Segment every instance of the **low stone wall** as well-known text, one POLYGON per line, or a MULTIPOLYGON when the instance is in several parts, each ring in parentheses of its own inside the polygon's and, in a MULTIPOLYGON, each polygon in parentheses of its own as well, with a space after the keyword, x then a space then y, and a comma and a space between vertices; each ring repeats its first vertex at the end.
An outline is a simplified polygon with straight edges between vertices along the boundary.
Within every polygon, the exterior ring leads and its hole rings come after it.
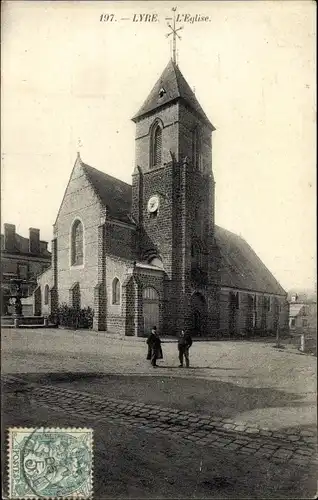
POLYGON ((44 317, 42 316, 23 316, 20 321, 21 325, 29 326, 32 325, 44 325, 44 317))
POLYGON ((17 328, 22 327, 20 328, 27 327, 47 327, 48 323, 46 319, 42 316, 22 316, 18 318, 12 315, 13 316, 2 316, 1 319, 1 326, 4 327, 15 327, 17 328))
POLYGON ((118 333, 123 335, 125 332, 125 318, 121 316, 109 315, 107 318, 107 330, 118 333))
MULTIPOLYGON (((33 304, 23 304, 22 302, 22 312, 23 316, 32 316, 33 314, 33 304)), ((14 314, 15 312, 15 307, 14 305, 10 305, 9 304, 8 309, 9 314, 14 314)))
POLYGON ((2 316, 1 319, 1 326, 4 327, 9 326, 13 326, 14 324, 14 320, 12 316, 2 316))

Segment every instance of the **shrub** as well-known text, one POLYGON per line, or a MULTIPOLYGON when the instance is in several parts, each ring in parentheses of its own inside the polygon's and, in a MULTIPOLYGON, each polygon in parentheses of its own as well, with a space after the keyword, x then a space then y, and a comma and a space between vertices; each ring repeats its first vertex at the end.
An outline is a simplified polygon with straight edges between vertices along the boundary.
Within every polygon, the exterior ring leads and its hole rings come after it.
POLYGON ((61 304, 58 309, 57 313, 49 315, 49 322, 55 324, 59 326, 66 327, 72 329, 91 329, 93 326, 93 321, 94 311, 89 307, 80 309, 80 308, 69 307, 67 304, 61 304))

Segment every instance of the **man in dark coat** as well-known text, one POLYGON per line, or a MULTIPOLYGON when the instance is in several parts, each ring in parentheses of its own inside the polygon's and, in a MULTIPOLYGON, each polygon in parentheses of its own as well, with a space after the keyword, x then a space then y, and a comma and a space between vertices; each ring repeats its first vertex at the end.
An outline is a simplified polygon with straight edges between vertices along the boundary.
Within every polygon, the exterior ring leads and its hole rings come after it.
POLYGON ((183 358, 185 358, 186 366, 187 367, 189 367, 189 350, 192 344, 192 339, 190 334, 189 333, 185 333, 183 329, 180 335, 178 341, 179 359, 180 363, 179 367, 183 367, 183 358))
POLYGON ((157 332, 156 326, 154 326, 147 340, 148 348, 148 350, 147 359, 151 359, 151 363, 153 367, 157 367, 156 361, 163 358, 161 346, 161 341, 157 332))

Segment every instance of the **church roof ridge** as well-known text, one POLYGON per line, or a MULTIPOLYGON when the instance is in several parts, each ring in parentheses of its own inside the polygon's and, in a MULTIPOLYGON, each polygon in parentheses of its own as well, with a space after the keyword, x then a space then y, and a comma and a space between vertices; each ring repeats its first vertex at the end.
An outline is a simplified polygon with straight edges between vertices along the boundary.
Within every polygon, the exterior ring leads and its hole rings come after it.
POLYGON ((88 180, 92 186, 95 192, 101 201, 106 207, 110 216, 114 218, 133 225, 131 214, 131 192, 132 188, 130 184, 104 172, 88 165, 81 160, 81 165, 88 180))
POLYGON ((220 226, 215 225, 215 240, 220 252, 221 260, 220 270, 221 280, 221 286, 240 289, 253 290, 262 293, 267 293, 286 296, 287 294, 283 288, 246 240, 241 236, 220 226))
POLYGON ((85 170, 86 170, 89 172, 99 174, 104 176, 108 178, 109 180, 117 182, 127 186, 131 187, 131 184, 128 183, 103 171, 94 167, 91 166, 81 160, 81 163, 85 170))
POLYGON ((82 168, 88 180, 92 186, 95 192, 103 204, 108 210, 110 216, 114 218, 130 224, 133 224, 132 218, 130 214, 131 210, 131 206, 132 186, 124 181, 120 180, 81 161, 82 168))
POLYGON ((197 98, 187 82, 176 62, 170 59, 167 65, 159 78, 153 87, 147 98, 139 110, 132 119, 135 122, 141 118, 157 109, 167 105, 179 99, 181 100, 190 108, 203 119, 206 124, 213 130, 216 130, 206 115, 197 98), (164 89, 164 95, 160 94, 160 89, 164 89))

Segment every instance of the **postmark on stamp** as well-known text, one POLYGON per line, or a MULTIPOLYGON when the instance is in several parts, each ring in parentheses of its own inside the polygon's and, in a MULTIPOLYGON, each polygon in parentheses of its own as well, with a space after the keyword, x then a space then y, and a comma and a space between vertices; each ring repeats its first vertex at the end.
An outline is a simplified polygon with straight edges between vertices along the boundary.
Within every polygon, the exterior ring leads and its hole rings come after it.
POLYGON ((81 428, 9 428, 9 435, 8 460, 9 472, 9 499, 16 499, 61 498, 88 499, 92 497, 93 442, 93 429, 81 428))

